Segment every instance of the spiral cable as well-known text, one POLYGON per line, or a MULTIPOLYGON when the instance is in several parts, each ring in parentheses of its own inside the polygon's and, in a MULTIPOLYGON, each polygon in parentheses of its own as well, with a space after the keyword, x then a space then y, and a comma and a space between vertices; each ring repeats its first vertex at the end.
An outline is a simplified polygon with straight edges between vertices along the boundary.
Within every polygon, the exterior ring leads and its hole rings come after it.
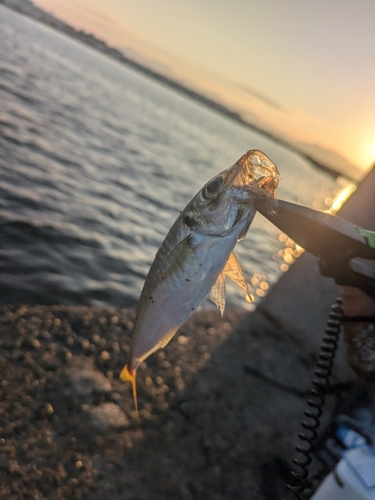
POLYGON ((293 459, 293 463, 296 467, 298 471, 290 471, 296 482, 294 486, 288 484, 288 488, 295 496, 299 500, 306 498, 306 493, 311 492, 312 486, 309 474, 308 467, 312 460, 311 456, 314 448, 314 443, 316 439, 325 400, 325 396, 329 387, 329 381, 331 374, 335 355, 337 348, 341 326, 342 314, 341 305, 342 301, 339 297, 332 306, 326 326, 320 351, 314 372, 315 376, 307 401, 308 409, 304 410, 304 414, 307 419, 302 422, 301 426, 306 432, 301 432, 298 436, 302 444, 295 447, 299 457, 293 459))

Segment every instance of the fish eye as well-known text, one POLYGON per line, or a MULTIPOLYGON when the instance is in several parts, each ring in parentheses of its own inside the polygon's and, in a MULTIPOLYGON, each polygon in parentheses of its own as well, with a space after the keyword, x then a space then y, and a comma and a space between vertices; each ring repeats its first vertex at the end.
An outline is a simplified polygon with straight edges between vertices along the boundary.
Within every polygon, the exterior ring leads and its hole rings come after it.
POLYGON ((214 178, 208 182, 204 189, 203 193, 205 197, 210 197, 216 194, 222 185, 223 183, 223 178, 221 177, 216 177, 214 178))

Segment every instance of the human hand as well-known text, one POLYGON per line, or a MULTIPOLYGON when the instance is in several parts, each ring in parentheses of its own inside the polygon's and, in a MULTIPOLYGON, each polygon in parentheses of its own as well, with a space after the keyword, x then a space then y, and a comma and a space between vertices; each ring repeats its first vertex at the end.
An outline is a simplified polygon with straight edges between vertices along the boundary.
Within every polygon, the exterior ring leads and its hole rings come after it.
POLYGON ((348 286, 341 286, 342 298, 342 308, 344 316, 348 317, 357 316, 375 316, 375 300, 361 290, 360 289, 348 286))
POLYGON ((342 292, 342 306, 344 317, 357 317, 361 321, 349 322, 344 322, 344 330, 347 349, 347 358, 349 364, 371 397, 375 399, 375 325, 373 321, 366 321, 367 317, 375 317, 375 301, 368 295, 359 289, 346 286, 341 288, 342 292))

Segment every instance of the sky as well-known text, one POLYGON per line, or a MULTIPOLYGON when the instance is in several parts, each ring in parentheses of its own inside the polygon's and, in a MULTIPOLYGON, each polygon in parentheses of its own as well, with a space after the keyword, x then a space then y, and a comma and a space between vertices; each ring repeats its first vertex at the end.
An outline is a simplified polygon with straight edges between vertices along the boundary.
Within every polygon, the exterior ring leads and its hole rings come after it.
POLYGON ((105 0, 35 0, 36 4, 77 28, 84 29, 143 62, 243 114, 245 118, 288 140, 317 145, 340 154, 357 167, 366 171, 375 161, 375 0, 105 0))

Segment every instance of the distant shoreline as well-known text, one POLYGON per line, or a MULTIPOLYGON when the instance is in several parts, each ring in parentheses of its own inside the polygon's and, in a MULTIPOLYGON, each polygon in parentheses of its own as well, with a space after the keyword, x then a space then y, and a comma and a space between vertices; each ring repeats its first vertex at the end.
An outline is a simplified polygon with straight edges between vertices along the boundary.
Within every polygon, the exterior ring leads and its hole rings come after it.
POLYGON ((342 174, 338 170, 323 164, 290 143, 263 129, 243 119, 239 114, 191 89, 145 66, 125 56, 121 51, 109 46, 103 41, 92 35, 76 29, 40 8, 29 0, 0 0, 0 4, 29 17, 71 37, 101 52, 122 63, 127 65, 148 76, 188 96, 210 108, 226 116, 250 129, 260 133, 277 143, 297 153, 305 159, 309 161, 317 168, 327 173, 336 179, 341 175, 350 176, 346 174, 342 174))

